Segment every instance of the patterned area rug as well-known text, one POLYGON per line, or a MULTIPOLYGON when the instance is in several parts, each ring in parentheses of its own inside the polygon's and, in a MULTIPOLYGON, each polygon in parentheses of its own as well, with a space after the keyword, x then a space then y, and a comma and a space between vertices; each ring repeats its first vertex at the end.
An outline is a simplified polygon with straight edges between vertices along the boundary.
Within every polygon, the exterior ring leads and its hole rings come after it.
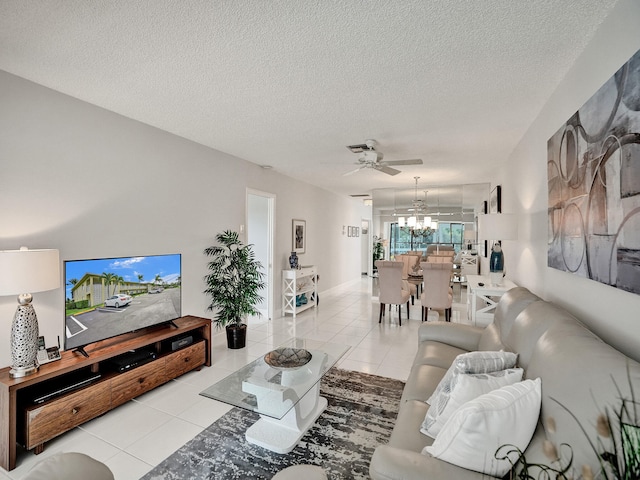
POLYGON ((327 373, 321 382, 321 393, 328 401, 328 407, 292 452, 283 456, 249 443, 245 440, 244 433, 259 417, 256 413, 234 408, 144 476, 142 480, 269 479, 277 472, 289 466, 304 463, 314 464, 323 467, 331 480, 369 478, 368 471, 370 458, 377 445, 387 442, 393 428, 404 383, 398 380, 333 368, 327 373))

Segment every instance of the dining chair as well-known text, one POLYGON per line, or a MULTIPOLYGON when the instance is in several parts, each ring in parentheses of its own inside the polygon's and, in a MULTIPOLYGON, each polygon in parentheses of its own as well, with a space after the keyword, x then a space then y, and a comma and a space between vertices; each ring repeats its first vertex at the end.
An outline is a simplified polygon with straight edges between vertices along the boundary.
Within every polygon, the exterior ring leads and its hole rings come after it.
POLYGON ((401 261, 403 264, 403 271, 402 275, 403 281, 403 288, 411 293, 411 303, 414 304, 414 300, 418 293, 417 285, 408 282, 409 276, 410 274, 415 273, 419 270, 420 256, 412 254, 401 254, 396 256, 396 261, 401 261))
POLYGON ((427 318, 428 309, 445 312, 445 321, 451 321, 451 309, 453 301, 453 292, 451 286, 451 274, 453 267, 453 263, 421 262, 423 277, 423 290, 420 298, 422 305, 422 322, 427 318))
MULTIPOLYGON (((391 261, 377 260, 375 264, 378 269, 379 293, 380 310, 379 315, 379 323, 381 323, 382 317, 385 313, 386 305, 398 305, 399 319, 399 324, 401 327, 401 307, 405 302, 407 306, 407 321, 409 318, 409 306, 410 292, 403 288, 403 280, 402 275, 403 267, 403 263, 399 261, 391 261)), ((390 308, 389 320, 391 321, 391 308, 390 308)))

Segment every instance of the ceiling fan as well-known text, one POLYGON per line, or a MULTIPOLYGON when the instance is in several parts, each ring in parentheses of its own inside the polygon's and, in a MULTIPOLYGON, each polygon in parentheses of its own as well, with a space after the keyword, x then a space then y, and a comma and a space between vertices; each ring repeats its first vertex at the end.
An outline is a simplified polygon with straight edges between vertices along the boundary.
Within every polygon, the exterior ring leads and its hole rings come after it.
POLYGON ((377 141, 373 140, 366 140, 364 144, 351 145, 346 147, 352 152, 361 155, 355 164, 358 165, 358 168, 342 175, 345 176, 350 175, 366 168, 377 170, 389 175, 397 175, 401 171, 391 167, 391 165, 395 166, 404 165, 423 165, 422 159, 414 159, 390 161, 383 161, 384 154, 376 150, 377 141))

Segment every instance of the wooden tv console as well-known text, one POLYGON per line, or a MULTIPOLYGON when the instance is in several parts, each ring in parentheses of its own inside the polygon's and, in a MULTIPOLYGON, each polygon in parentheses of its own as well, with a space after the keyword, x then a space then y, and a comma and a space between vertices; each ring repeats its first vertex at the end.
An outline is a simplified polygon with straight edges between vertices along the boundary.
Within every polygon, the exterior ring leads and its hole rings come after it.
POLYGON ((63 351, 61 360, 42 365, 37 373, 27 377, 12 379, 9 374, 10 367, 0 369, 0 467, 10 471, 16 467, 16 447, 18 443, 37 454, 43 451, 45 442, 134 398, 189 371, 211 365, 211 320, 192 316, 185 316, 174 321, 174 325, 162 325, 123 335, 89 345, 85 348, 88 358, 77 352, 63 351), (155 359, 137 367, 122 372, 112 366, 110 360, 133 351, 142 349, 155 352, 155 359), (100 373, 100 378, 79 388, 56 396, 42 403, 34 403, 33 399, 48 391, 57 391, 77 382, 77 376, 88 376, 100 373), (172 342, 191 335, 194 342, 175 350, 172 342))

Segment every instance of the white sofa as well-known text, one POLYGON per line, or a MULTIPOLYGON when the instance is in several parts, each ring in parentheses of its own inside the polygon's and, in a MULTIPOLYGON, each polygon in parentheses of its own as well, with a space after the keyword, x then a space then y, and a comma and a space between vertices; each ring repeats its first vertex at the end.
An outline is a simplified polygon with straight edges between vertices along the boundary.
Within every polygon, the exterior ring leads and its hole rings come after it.
MULTIPOLYGON (((429 406, 426 402, 458 354, 473 351, 495 351, 502 350, 518 353, 518 366, 523 368, 525 379, 540 378, 542 387, 540 421, 524 454, 528 462, 551 463, 543 453, 543 441, 548 438, 556 445, 567 442, 573 450, 573 464, 579 473, 581 464, 589 464, 594 472, 599 471, 598 459, 587 439, 586 433, 592 442, 597 442, 596 420, 603 407, 619 407, 621 398, 632 399, 630 384, 640 396, 640 365, 605 343, 565 310, 551 303, 542 300, 524 288, 518 287, 511 290, 502 297, 497 307, 494 322, 485 329, 466 325, 442 322, 424 323, 419 330, 419 349, 403 393, 395 426, 388 444, 377 447, 370 463, 370 475, 375 480, 410 480, 451 479, 462 480, 488 478, 484 474, 463 468, 422 453, 424 447, 432 444, 434 440, 419 431, 429 406), (549 416, 555 420, 555 430, 544 427, 549 416), (568 411, 577 417, 584 429, 572 417, 568 411)), ((611 321, 617 320, 612 312, 611 321)))

